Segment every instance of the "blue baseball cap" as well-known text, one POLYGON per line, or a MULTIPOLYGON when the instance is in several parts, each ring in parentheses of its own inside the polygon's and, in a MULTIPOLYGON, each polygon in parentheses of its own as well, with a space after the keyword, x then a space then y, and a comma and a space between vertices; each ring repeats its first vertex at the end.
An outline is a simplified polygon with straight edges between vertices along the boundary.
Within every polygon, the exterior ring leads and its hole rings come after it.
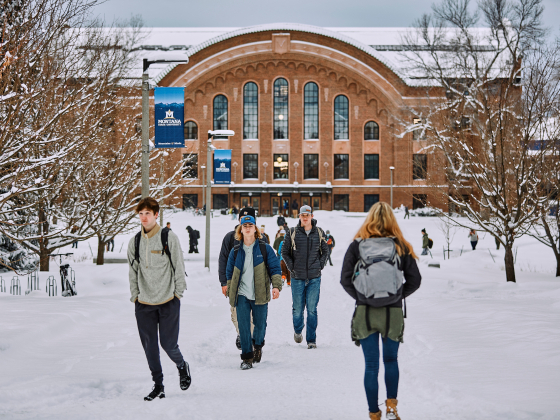
POLYGON ((240 223, 241 225, 249 223, 251 224, 256 225, 255 218, 249 215, 245 215, 240 219, 240 223))

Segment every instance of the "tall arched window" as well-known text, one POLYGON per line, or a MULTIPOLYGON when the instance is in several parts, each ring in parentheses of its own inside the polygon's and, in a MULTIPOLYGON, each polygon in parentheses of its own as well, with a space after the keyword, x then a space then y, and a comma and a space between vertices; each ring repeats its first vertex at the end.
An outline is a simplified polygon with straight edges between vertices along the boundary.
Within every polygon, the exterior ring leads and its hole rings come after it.
POLYGON ((184 138, 187 140, 194 140, 198 139, 198 131, 197 124, 193 121, 186 121, 184 125, 184 138))
POLYGON ((345 139, 349 139, 349 104, 347 96, 340 95, 335 98, 334 105, 334 140, 345 139))
POLYGON ((281 78, 274 81, 274 139, 288 139, 288 83, 285 79, 281 78))
POLYGON ((223 95, 219 95, 214 98, 213 105, 213 130, 228 130, 228 102, 227 98, 223 95))
POLYGON ((319 139, 319 93, 317 84, 310 82, 304 86, 304 139, 319 139))
POLYGON ((258 86, 253 82, 249 82, 245 84, 243 92, 243 139, 258 139, 258 86))
POLYGON ((370 121, 366 123, 364 130, 364 140, 379 140, 379 127, 377 123, 373 121, 370 121))

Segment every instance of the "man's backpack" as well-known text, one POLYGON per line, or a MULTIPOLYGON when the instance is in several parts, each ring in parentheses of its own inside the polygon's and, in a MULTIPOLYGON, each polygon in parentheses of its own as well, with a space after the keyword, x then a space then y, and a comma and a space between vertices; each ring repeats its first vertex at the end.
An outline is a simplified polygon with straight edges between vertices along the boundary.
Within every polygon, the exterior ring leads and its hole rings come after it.
POLYGON ((328 246, 332 245, 332 241, 333 243, 332 238, 333 237, 329 237, 329 239, 327 241, 327 245, 330 245, 328 246))
MULTIPOLYGON (((166 227, 167 228, 162 228, 161 232, 162 250, 162 255, 165 253, 168 257, 174 273, 175 271, 172 261, 171 255, 168 244, 168 238, 170 229, 166 227)), ((131 264, 131 267, 135 260, 139 265, 140 255, 140 243, 142 232, 138 232, 135 236, 135 258, 131 264)))
POLYGON ((194 239, 198 239, 196 240, 200 239, 200 232, 198 230, 194 230, 194 239))
MULTIPOLYGON (((297 227, 289 228, 291 243, 292 256, 294 255, 294 251, 296 251, 295 237, 297 231, 297 227)), ((322 257, 322 253, 321 242, 325 241, 326 242, 323 230, 319 227, 317 227, 319 238, 319 252, 322 257)))
POLYGON ((430 250, 433 246, 433 240, 429 238, 428 239, 428 247, 430 250))
POLYGON ((383 307, 395 303, 402 297, 403 277, 403 272, 400 268, 400 258, 397 252, 394 240, 393 238, 388 237, 386 238, 370 238, 363 240, 358 239, 360 258, 354 267, 353 284, 355 288, 369 306, 376 307, 383 307))

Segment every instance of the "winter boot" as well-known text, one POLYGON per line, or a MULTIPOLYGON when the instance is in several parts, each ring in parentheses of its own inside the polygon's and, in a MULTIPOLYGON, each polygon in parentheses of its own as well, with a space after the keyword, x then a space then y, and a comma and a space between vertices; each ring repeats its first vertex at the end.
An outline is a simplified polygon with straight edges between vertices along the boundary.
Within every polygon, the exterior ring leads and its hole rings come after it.
POLYGON ((165 398, 164 387, 163 385, 154 385, 152 392, 147 396, 143 398, 146 401, 151 401, 155 399, 156 398, 165 398))
POLYGON ((397 399, 387 399, 386 402, 386 409, 387 407, 386 416, 387 420, 400 420, 400 418, 397 411, 397 399))
POLYGON ((260 347, 255 347, 254 349, 254 353, 253 362, 256 363, 260 363, 262 356, 262 346, 260 347))
POLYGON ((308 344, 308 349, 316 349, 317 347, 316 343, 312 342, 311 342, 309 343, 308 344))
POLYGON ((301 333, 300 334, 296 333, 294 333, 294 341, 297 343, 301 343, 303 339, 303 337, 301 333))
POLYGON ((252 368, 253 366, 253 358, 249 358, 251 359, 243 359, 241 364, 240 367, 243 370, 247 370, 252 368))
POLYGON ((240 335, 237 335, 236 341, 236 345, 239 351, 240 349, 241 351, 241 348, 240 335))
POLYGON ((382 416, 381 418, 382 414, 381 411, 379 411, 375 413, 371 413, 370 411, 369 416, 370 420, 381 420, 382 416))
POLYGON ((183 364, 179 367, 178 368, 180 380, 180 387, 182 390, 186 390, 190 387, 191 383, 191 378, 189 366, 187 362, 183 360, 183 364))

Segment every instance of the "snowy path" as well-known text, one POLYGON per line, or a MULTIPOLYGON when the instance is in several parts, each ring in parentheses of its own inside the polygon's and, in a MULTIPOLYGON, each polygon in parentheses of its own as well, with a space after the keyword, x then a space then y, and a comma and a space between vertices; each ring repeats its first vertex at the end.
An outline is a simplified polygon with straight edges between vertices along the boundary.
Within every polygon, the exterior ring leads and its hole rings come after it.
MULTIPOLYGON (((162 353, 167 399, 147 403, 141 400, 151 387, 150 376, 136 328, 133 305, 128 301, 129 296, 126 264, 95 267, 90 260, 75 264, 79 296, 72 298, 50 298, 42 291, 15 297, 0 292, 0 419, 131 419, 174 418, 205 419, 367 419, 367 406, 362 384, 364 363, 361 351, 350 340, 349 326, 354 304, 339 285, 340 266, 347 246, 364 217, 321 212, 316 215, 320 226, 331 230, 337 241, 333 266, 324 271, 319 307, 318 350, 310 351, 292 341, 290 288, 285 288, 278 300, 270 303, 264 360, 251 371, 242 372, 226 299, 220 293, 217 277, 217 256, 222 235, 235 224, 224 215, 212 220, 212 273, 203 269, 203 255, 187 255, 188 289, 182 302, 180 347, 191 366, 193 385, 186 393, 179 390, 176 369, 166 355, 162 353)), ((560 282, 551 273, 554 267, 552 252, 525 237, 519 242, 518 284, 506 284, 503 267, 503 253, 494 249, 492 237, 484 238, 477 249, 445 262, 438 256, 442 269, 428 268, 424 259, 420 262, 424 285, 409 299, 404 342, 399 353, 401 376, 399 396, 402 419, 560 419, 560 402, 557 397, 560 368, 560 282), (487 248, 497 257, 494 264, 487 248)), ((412 218, 401 223, 406 236, 416 247, 420 241, 419 230, 425 226, 439 248, 443 241, 432 218, 412 218)), ((188 243, 185 228, 187 224, 202 231, 204 219, 177 213, 168 218, 186 249, 188 243)), ((464 231, 458 232, 453 249, 469 245, 464 231)), ((259 223, 266 223, 268 233, 274 236, 275 218, 260 218, 259 223)), ((79 254, 90 253, 86 243, 80 243, 79 254)), ((116 251, 130 236, 116 239, 116 251)), ((41 273, 40 283, 43 290, 47 273, 41 273)), ((51 265, 52 274, 58 277, 56 264, 51 265)), ((385 398, 382 385, 380 399, 385 398)))

